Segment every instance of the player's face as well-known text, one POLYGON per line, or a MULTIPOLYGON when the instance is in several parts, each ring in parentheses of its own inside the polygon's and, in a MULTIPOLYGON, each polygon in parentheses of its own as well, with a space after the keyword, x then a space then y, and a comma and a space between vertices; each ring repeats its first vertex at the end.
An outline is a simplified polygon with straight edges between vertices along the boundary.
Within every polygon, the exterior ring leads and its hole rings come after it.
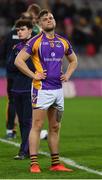
POLYGON ((47 32, 49 32, 55 29, 56 23, 54 18, 52 14, 50 13, 46 14, 45 15, 41 17, 40 21, 40 25, 43 30, 47 32))
POLYGON ((20 37, 18 38, 22 40, 30 38, 32 30, 27 28, 26 26, 23 26, 19 28, 16 28, 18 37, 20 37))

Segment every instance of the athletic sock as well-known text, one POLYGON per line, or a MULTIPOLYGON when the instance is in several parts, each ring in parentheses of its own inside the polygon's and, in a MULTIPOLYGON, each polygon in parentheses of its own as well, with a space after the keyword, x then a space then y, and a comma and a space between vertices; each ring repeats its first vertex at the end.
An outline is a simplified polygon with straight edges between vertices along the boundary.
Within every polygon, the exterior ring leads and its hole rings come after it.
POLYGON ((51 154, 52 162, 52 166, 60 164, 59 155, 60 154, 51 154))
POLYGON ((13 130, 11 130, 7 129, 6 132, 6 134, 13 133, 13 130))
POLYGON ((38 163, 38 155, 34 154, 35 155, 30 155, 31 165, 31 166, 35 164, 37 165, 38 163))

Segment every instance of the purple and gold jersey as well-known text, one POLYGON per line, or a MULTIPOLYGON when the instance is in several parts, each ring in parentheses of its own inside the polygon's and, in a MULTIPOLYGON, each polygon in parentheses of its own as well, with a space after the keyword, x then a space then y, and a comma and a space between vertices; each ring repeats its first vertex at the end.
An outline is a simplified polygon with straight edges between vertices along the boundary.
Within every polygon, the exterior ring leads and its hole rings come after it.
POLYGON ((62 88, 62 83, 60 79, 60 77, 62 73, 62 64, 63 56, 72 54, 72 48, 69 42, 65 39, 57 34, 55 34, 53 39, 48 39, 45 34, 45 33, 42 32, 42 33, 33 38, 27 43, 25 48, 27 53, 31 55, 32 60, 35 67, 35 70, 39 72, 43 72, 43 70, 45 70, 47 71, 47 75, 46 79, 38 81, 34 80, 33 81, 33 85, 35 89, 44 89, 49 90, 62 88))

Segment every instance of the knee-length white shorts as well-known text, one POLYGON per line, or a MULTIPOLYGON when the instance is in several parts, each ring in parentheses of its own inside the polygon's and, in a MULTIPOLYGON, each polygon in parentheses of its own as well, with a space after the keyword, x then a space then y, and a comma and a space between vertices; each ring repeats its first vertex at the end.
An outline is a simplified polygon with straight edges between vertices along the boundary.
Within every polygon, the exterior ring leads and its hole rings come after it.
POLYGON ((60 111, 64 111, 64 99, 63 90, 62 88, 54 90, 38 90, 32 87, 31 95, 32 99, 32 105, 33 109, 42 109, 46 110, 50 107, 52 106, 52 107, 56 108, 60 111))

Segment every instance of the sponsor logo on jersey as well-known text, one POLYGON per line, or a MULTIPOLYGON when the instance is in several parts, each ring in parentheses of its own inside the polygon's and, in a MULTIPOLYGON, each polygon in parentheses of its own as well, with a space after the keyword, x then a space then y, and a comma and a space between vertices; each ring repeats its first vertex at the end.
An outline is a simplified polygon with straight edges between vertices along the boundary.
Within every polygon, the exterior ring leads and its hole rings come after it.
POLYGON ((57 41, 56 43, 56 47, 59 47, 60 49, 61 45, 60 41, 57 41))
POLYGON ((42 45, 48 45, 50 43, 46 42, 42 42, 42 45))
POLYGON ((51 52, 51 57, 55 57, 55 52, 51 52))

